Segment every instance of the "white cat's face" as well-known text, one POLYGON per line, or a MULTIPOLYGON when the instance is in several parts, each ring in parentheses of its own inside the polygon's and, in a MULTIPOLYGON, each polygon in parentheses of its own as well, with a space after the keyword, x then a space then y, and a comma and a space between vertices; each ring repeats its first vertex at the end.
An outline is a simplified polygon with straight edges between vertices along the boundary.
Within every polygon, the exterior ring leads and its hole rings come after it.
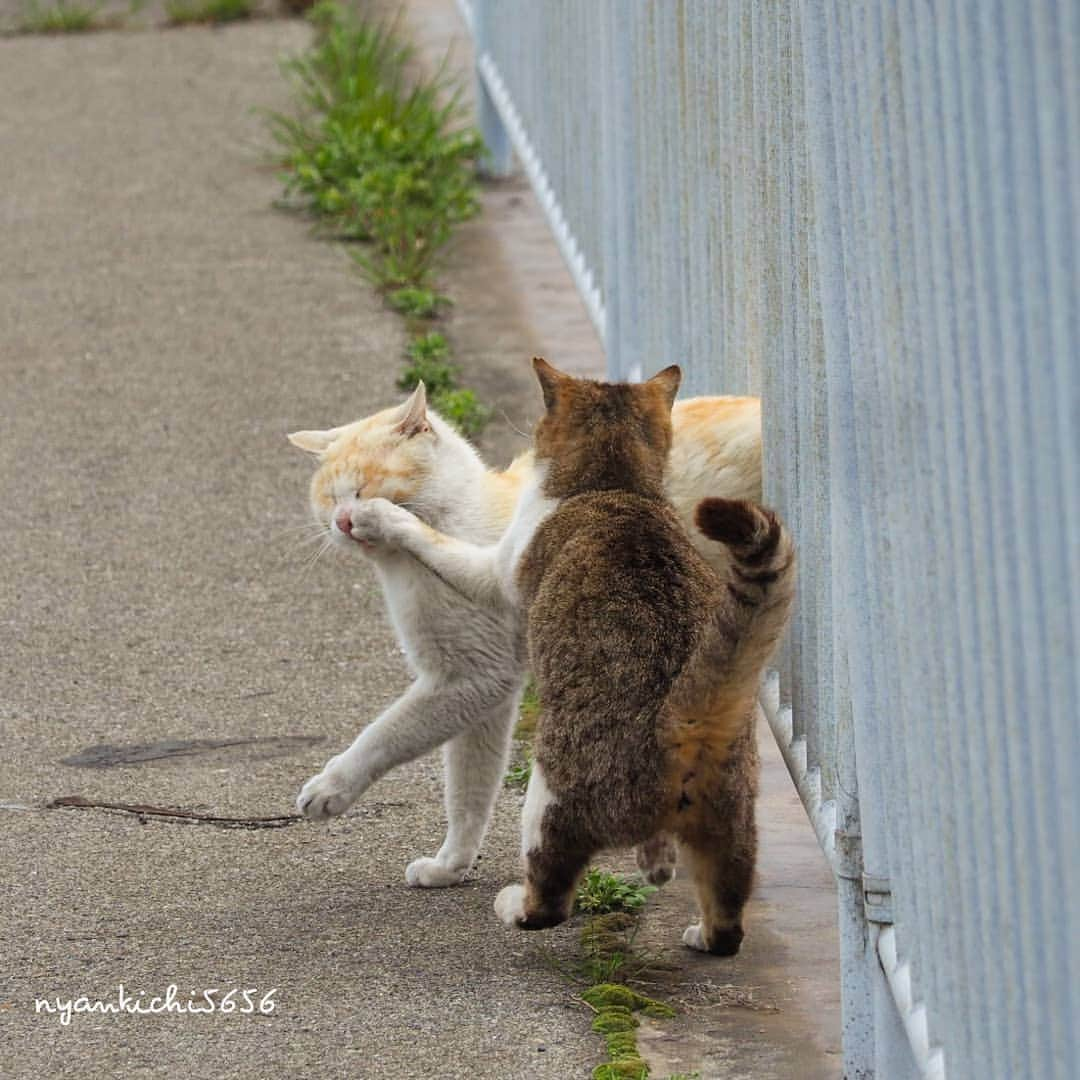
POLYGON ((437 436, 427 418, 425 389, 421 383, 407 402, 344 426, 323 431, 301 431, 287 436, 294 445, 317 456, 319 464, 310 484, 310 504, 314 515, 337 543, 350 543, 347 524, 350 511, 357 502, 378 497, 406 506, 418 495, 434 464, 437 436))

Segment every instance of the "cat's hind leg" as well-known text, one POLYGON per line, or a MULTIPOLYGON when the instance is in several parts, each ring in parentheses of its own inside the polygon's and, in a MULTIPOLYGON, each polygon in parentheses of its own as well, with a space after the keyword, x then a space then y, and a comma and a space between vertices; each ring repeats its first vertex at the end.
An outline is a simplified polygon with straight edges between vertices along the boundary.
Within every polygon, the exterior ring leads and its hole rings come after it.
POLYGON ((406 868, 406 881, 411 887, 443 887, 460 883, 474 863, 483 841, 507 765, 511 734, 518 715, 520 692, 476 718, 474 724, 444 746, 445 802, 448 824, 447 836, 435 857, 417 858, 406 868))
POLYGON ((563 922, 571 915, 576 885, 596 849, 596 845, 580 834, 573 815, 555 796, 548 786, 539 762, 534 761, 522 817, 522 850, 525 867, 525 883, 503 887, 495 901, 496 914, 507 925, 530 930, 547 928, 563 922))
POLYGON ((667 832, 660 832, 635 847, 636 863, 648 882, 655 886, 664 885, 676 876, 677 850, 675 838, 667 832))
POLYGON ((695 791, 692 804, 686 808, 686 825, 678 831, 682 861, 694 881, 701 914, 700 922, 687 928, 683 936, 683 943, 691 948, 723 956, 732 956, 738 952, 743 938, 742 913, 752 891, 757 845, 755 814, 758 763, 753 728, 748 728, 736 743, 733 753, 707 791, 695 791))

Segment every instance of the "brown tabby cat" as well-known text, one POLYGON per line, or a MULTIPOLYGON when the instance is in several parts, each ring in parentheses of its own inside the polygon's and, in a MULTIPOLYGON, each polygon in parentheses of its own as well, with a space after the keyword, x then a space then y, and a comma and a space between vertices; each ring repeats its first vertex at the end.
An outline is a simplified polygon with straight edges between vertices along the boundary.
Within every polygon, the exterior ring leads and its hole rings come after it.
POLYGON ((524 891, 504 896, 499 912, 526 928, 549 926, 568 918, 578 877, 598 848, 642 842, 663 829, 675 833, 696 885, 703 921, 684 935, 687 944, 723 955, 736 953, 742 940, 741 913, 751 888, 756 843, 753 816, 757 767, 753 722, 756 693, 763 669, 785 626, 795 583, 791 541, 774 515, 749 503, 707 498, 698 508, 697 522, 704 535, 728 544, 734 559, 724 579, 694 550, 663 494, 663 473, 671 440, 670 409, 681 377, 678 367, 667 369, 644 385, 606 385, 570 379, 542 362, 536 365, 548 411, 534 433, 537 461, 550 463, 542 493, 559 504, 537 529, 517 568, 517 583, 527 618, 529 654, 543 708, 534 755, 549 793, 540 821, 532 820, 524 891))
POLYGON ((665 830, 674 833, 695 882, 703 918, 682 936, 687 945, 726 956, 737 952, 742 939, 741 913, 751 888, 756 844, 753 815, 757 768, 753 718, 760 675, 786 624, 794 592, 795 556, 789 536, 772 513, 747 502, 706 498, 697 509, 697 525, 705 535, 728 545, 732 558, 726 574, 717 573, 694 548, 663 493, 664 468, 671 442, 670 411, 681 373, 673 366, 641 385, 614 385, 574 379, 536 360, 547 411, 535 432, 535 480, 521 498, 510 527, 495 548, 481 548, 441 535, 380 499, 366 503, 351 514, 353 538, 406 549, 471 600, 519 611, 543 708, 522 824, 526 884, 502 889, 494 905, 503 921, 531 930, 554 925, 569 917, 576 882, 593 855, 604 847, 638 844, 665 830))

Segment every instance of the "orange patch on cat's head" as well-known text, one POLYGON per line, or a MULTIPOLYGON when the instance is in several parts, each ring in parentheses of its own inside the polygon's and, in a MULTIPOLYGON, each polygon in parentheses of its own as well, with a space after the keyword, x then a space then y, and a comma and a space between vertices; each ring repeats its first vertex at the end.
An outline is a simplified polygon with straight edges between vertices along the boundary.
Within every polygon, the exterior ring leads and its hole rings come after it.
POLYGON ((347 425, 322 431, 298 432, 287 436, 293 444, 317 456, 320 465, 311 480, 310 495, 312 509, 319 520, 328 522, 336 506, 347 500, 362 500, 381 497, 400 504, 415 495, 428 477, 434 461, 434 434, 427 420, 425 391, 421 383, 407 402, 347 425))

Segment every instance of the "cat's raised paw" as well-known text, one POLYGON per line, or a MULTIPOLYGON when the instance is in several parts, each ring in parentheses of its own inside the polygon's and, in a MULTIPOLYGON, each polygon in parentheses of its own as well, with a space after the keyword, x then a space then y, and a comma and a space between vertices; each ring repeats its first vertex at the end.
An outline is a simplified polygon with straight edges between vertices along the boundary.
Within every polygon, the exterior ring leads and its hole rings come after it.
POLYGON ((422 857, 413 861, 407 866, 405 874, 407 883, 410 887, 427 888, 447 887, 459 884, 464 880, 468 868, 454 869, 440 862, 437 858, 422 857))
POLYGON ((311 820, 322 820, 342 814, 355 801, 356 795, 352 786, 339 775, 327 769, 307 781, 301 789, 296 801, 297 808, 302 815, 311 820))
POLYGON ((508 926, 518 927, 525 916, 525 887, 518 884, 504 887, 497 896, 494 903, 495 912, 501 921, 508 926))
POLYGON ((353 507, 350 516, 352 538, 370 547, 391 545, 394 539, 394 527, 401 522, 403 515, 406 520, 412 516, 393 503, 383 498, 373 498, 359 503, 353 507))

